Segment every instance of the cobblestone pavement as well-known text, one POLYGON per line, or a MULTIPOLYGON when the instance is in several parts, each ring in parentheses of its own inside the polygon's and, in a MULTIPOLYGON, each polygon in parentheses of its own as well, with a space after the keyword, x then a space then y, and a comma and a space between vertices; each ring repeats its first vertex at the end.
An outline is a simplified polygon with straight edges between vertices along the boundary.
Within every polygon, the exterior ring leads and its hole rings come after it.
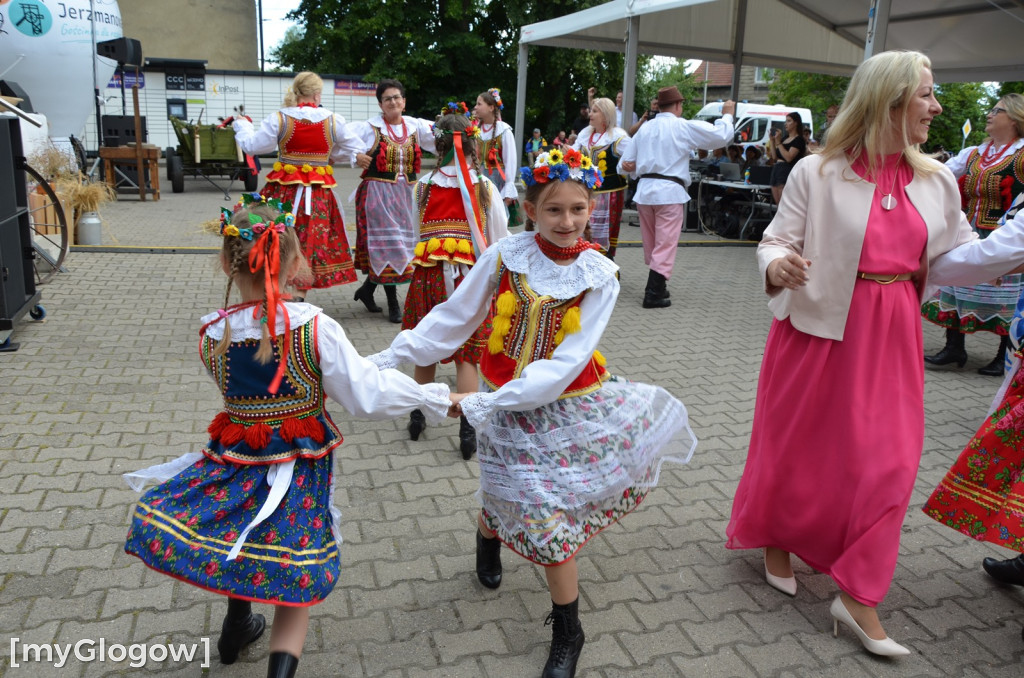
MULTIPOLYGON (((745 454, 760 358, 770 319, 749 247, 681 247, 668 310, 642 310, 639 304, 646 276, 640 248, 621 250, 622 294, 601 347, 614 373, 661 384, 686 402, 700 446, 689 466, 664 466, 659 487, 641 509, 593 540, 580 554, 581 616, 588 636, 578 675, 587 678, 630 676, 982 676, 1019 678, 1023 661, 1024 590, 996 586, 978 567, 983 556, 1007 557, 1005 551, 969 540, 925 518, 919 507, 981 421, 998 381, 975 374, 997 348, 992 336, 969 337, 967 369, 926 373, 927 432, 922 466, 906 521, 895 582, 880 611, 889 635, 913 649, 910 657, 893 661, 868 656, 846 629, 833 639, 828 608, 836 589, 830 580, 798 562, 799 593, 793 600, 765 586, 759 552, 727 552, 723 535, 745 454)), ((134 498, 119 474, 178 456, 201 445, 218 397, 196 357, 197 317, 220 305, 224 279, 205 249, 217 244, 196 227, 225 203, 215 190, 189 178, 186 193, 143 204, 130 198, 104 208, 104 245, 178 248, 151 253, 120 249, 76 250, 68 258, 68 270, 42 289, 46 320, 18 322, 13 338, 22 348, 0 359, 0 676, 198 675, 263 676, 269 636, 264 636, 233 665, 201 668, 197 662, 168 662, 134 670, 124 663, 70 661, 60 670, 37 663, 11 667, 11 643, 67 643, 104 639, 107 644, 217 641, 224 599, 150 571, 121 550, 134 498)), ((337 500, 343 514, 343 572, 334 594, 314 609, 300 676, 500 677, 537 676, 547 652, 549 600, 539 568, 506 552, 504 585, 497 591, 485 590, 474 579, 474 523, 478 468, 457 454, 457 422, 430 429, 415 443, 407 439, 404 420, 367 423, 330 406, 346 440, 336 460, 337 500)), ((358 350, 368 354, 387 345, 398 328, 352 301, 353 286, 313 293, 310 298, 342 323, 358 350)), ((938 349, 942 333, 925 327, 926 350, 938 349)), ((342 173, 342 198, 354 188, 354 175, 342 173)), ((452 369, 439 372, 452 383, 452 369)))

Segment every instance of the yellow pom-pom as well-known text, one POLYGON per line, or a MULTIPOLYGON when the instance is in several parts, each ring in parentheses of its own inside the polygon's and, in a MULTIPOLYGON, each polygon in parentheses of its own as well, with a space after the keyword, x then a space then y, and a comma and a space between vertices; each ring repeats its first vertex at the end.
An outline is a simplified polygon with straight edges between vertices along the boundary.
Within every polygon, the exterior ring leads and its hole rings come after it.
POLYGON ((329 166, 327 166, 326 169, 327 174, 333 176, 334 172, 333 167, 329 166))
POLYGON ((503 352, 504 336, 493 331, 488 340, 488 352, 493 355, 503 352))
POLYGON ((276 171, 281 171, 283 167, 282 163, 278 161, 275 161, 273 165, 273 170, 276 171))
POLYGON ((492 336, 495 334, 499 334, 503 337, 508 334, 511 328, 511 318, 507 316, 499 315, 493 317, 492 322, 492 336))
POLYGON ((554 336, 554 344, 557 346, 561 344, 564 339, 565 333, 564 329, 560 329, 554 336))
POLYGON ((444 250, 450 254, 454 254, 457 249, 457 240, 454 238, 445 238, 443 241, 443 246, 444 250))
POLYGON ((416 245, 414 249, 414 253, 416 257, 421 257, 424 255, 426 248, 426 243, 421 241, 416 245))
POLYGON ((286 164, 283 168, 284 171, 289 174, 292 174, 296 172, 298 168, 294 165, 290 164, 286 164))
POLYGON ((433 253, 441 247, 441 241, 437 238, 430 238, 427 243, 426 247, 428 252, 433 253))
POLYGON ((517 306, 515 295, 510 291, 505 291, 496 299, 496 309, 498 314, 506 317, 510 317, 516 312, 517 306))
POLYGON ((458 252, 464 254, 468 254, 472 252, 472 245, 470 241, 461 238, 458 242, 458 252))
POLYGON ((315 169, 315 170, 317 174, 322 176, 326 175, 326 168, 322 166, 320 166, 315 169))
POLYGON ((606 367, 606 360, 604 356, 599 351, 595 350, 593 354, 594 360, 602 367, 606 367))
POLYGON ((307 163, 303 164, 301 168, 302 172, 307 173, 311 172, 313 170, 312 166, 307 163))
POLYGON ((561 330, 569 334, 573 334, 581 331, 580 312, 579 307, 574 306, 567 311, 563 317, 561 325, 561 330))

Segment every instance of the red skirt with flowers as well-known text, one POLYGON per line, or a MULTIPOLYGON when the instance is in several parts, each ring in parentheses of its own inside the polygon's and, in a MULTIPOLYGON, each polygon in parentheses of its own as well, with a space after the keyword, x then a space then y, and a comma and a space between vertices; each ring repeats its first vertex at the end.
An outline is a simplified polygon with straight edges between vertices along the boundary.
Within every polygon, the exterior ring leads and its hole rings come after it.
POLYGON ((209 591, 252 601, 294 606, 308 606, 321 602, 334 587, 341 570, 331 502, 333 452, 319 459, 296 458, 291 484, 275 512, 250 532, 238 557, 229 563, 225 559, 236 540, 264 504, 270 489, 266 478, 271 465, 219 464, 205 457, 143 495, 135 508, 124 551, 136 556, 153 569, 209 591))
POLYGON ((1019 370, 1012 380, 1000 405, 980 428, 924 505, 923 510, 928 516, 945 525, 979 541, 986 541, 1024 553, 1024 423, 1021 412, 1012 411, 1024 403, 1024 374, 1019 370))
MULTIPOLYGON (((295 228, 313 275, 312 281, 298 288, 303 289, 315 288, 320 289, 355 282, 357 278, 350 251, 342 215, 332 190, 321 185, 311 185, 304 190, 311 192, 310 213, 306 214, 306 197, 302 197, 302 204, 293 204, 292 209, 295 219, 295 228)), ((271 180, 261 189, 261 194, 268 198, 275 198, 285 202, 294 202, 299 185, 280 183, 271 180)))
MULTIPOLYGON (((445 286, 443 269, 444 264, 439 264, 429 267, 415 266, 412 280, 406 297, 402 325, 403 330, 413 328, 436 306, 447 301, 448 297, 445 286)), ((490 310, 486 317, 473 334, 453 355, 443 359, 442 363, 456 362, 478 364, 485 348, 492 329, 492 313, 490 310)), ((456 288, 466 279, 460 276, 455 283, 456 288)))

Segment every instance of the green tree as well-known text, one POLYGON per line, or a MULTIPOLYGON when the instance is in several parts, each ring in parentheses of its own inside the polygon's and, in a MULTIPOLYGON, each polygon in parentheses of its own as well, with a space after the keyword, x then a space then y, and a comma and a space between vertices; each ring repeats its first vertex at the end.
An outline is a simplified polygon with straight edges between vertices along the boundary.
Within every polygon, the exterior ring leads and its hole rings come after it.
POLYGON ((696 81, 695 75, 687 73, 685 61, 676 60, 672 63, 665 63, 651 66, 638 81, 636 89, 636 101, 642 111, 647 109, 651 100, 656 98, 658 90, 664 87, 676 86, 684 98, 683 117, 692 117, 701 107, 701 93, 696 81))
POLYGON ((810 109, 814 118, 814 130, 820 129, 824 123, 824 113, 830 106, 840 104, 849 84, 849 77, 828 75, 785 70, 776 70, 774 79, 769 86, 768 103, 773 104, 777 103, 795 107, 801 107, 810 109))
POLYGON ((993 103, 991 90, 982 83, 946 83, 935 86, 936 97, 943 108, 943 112, 931 122, 927 150, 936 150, 941 147, 952 153, 958 152, 963 145, 970 146, 980 144, 985 138, 986 113, 993 103), (965 143, 962 128, 966 120, 970 120, 972 129, 965 143))

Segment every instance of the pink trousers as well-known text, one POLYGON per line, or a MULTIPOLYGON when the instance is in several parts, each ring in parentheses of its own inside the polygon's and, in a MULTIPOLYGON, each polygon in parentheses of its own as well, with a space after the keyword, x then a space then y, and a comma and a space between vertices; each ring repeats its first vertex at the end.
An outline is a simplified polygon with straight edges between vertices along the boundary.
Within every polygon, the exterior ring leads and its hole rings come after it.
POLYGON ((645 264, 652 270, 662 275, 667 279, 671 277, 674 266, 679 237, 685 218, 686 204, 645 205, 638 204, 637 208, 640 222, 645 264))

